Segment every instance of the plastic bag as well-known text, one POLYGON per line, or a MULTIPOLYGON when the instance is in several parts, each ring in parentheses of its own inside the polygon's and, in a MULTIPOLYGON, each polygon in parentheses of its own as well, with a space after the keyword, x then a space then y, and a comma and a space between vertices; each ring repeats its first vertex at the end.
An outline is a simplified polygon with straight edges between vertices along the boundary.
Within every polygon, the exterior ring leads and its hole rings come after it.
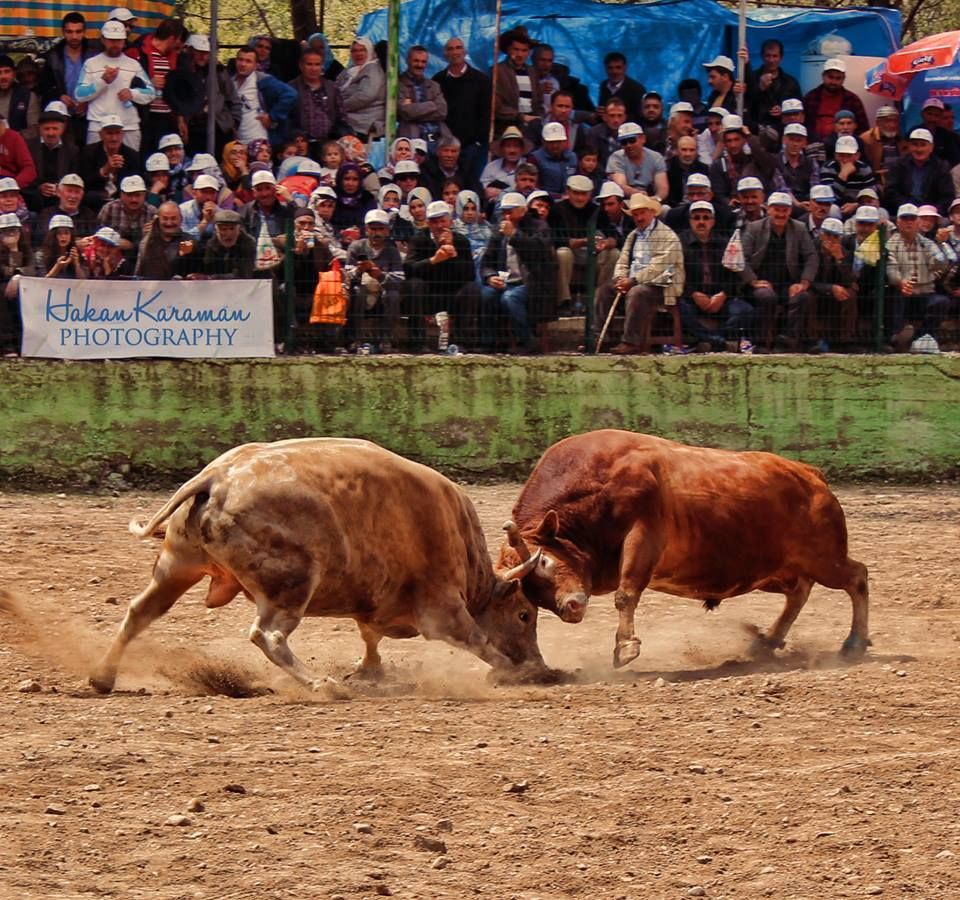
POLYGON ((329 271, 318 273, 318 280, 315 289, 309 322, 312 324, 345 325, 347 321, 348 297, 348 291, 343 279, 339 260, 334 259, 329 271))
POLYGON ((728 242, 723 254, 722 261, 723 267, 733 272, 742 272, 745 267, 745 260, 742 243, 740 230, 738 227, 732 235, 728 242))

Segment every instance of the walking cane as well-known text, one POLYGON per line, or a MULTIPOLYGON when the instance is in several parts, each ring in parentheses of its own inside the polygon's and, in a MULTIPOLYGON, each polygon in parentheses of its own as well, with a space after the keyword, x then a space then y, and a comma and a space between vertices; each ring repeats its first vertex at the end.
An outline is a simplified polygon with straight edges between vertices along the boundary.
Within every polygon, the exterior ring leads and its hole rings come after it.
POLYGON ((618 291, 615 295, 611 307, 597 341, 595 353, 599 353, 603 342, 616 311, 619 302, 623 295, 623 291, 618 291))

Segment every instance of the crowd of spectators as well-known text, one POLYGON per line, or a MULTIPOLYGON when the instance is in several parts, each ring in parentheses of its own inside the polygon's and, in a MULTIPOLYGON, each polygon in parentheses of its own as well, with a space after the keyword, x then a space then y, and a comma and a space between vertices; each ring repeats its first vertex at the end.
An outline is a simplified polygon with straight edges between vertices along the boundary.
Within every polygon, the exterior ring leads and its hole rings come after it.
POLYGON ((611 319, 606 348, 614 353, 750 350, 755 352, 865 349, 878 323, 891 350, 936 353, 960 301, 960 144, 950 108, 934 97, 923 104, 923 125, 904 134, 898 108, 884 105, 869 123, 860 99, 845 86, 845 62, 828 59, 819 86, 803 95, 795 78, 781 69, 783 48, 775 39, 763 43, 761 67, 736 80, 736 61, 721 55, 701 64, 709 89, 705 98, 699 76, 680 81, 674 100, 644 88, 623 52, 609 51, 596 97, 521 26, 501 34, 495 82, 468 62, 463 39, 452 37, 444 47, 447 66, 429 76, 426 48, 408 47, 399 80, 396 135, 379 169, 367 163, 368 148, 385 133, 386 81, 378 47, 362 36, 352 42, 346 68, 335 60, 322 33, 278 54, 270 37, 257 36, 216 68, 216 89, 209 88, 210 39, 169 18, 141 36, 132 12, 118 7, 91 40, 83 14, 63 16, 63 37, 40 60, 0 58, 0 348, 13 355, 20 345, 18 278, 270 279, 274 283, 276 341, 292 326, 307 345, 334 352, 444 349, 454 340, 466 349, 541 352, 546 322, 583 311, 592 269, 597 325, 611 319), (323 272, 342 282, 346 323, 310 324, 315 290, 323 272), (292 270, 295 322, 289 323, 283 285, 292 270), (664 313, 674 319, 669 339, 655 335, 654 320, 664 313), (208 111, 213 106, 215 153, 207 152, 208 111), (881 323, 876 322, 881 286, 887 291, 881 323))

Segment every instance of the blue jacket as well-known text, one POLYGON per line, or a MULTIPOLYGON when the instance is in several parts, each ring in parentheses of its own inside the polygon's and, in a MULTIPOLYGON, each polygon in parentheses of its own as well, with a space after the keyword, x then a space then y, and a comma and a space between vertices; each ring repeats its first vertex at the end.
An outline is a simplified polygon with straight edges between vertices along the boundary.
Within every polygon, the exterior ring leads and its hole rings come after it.
POLYGON ((262 101, 261 105, 274 123, 273 127, 267 131, 271 145, 275 147, 284 141, 287 136, 290 116, 297 103, 298 97, 296 89, 267 73, 257 72, 257 86, 262 101))
POLYGON ((540 189, 547 191, 555 200, 562 197, 566 190, 566 181, 569 176, 576 174, 578 161, 576 156, 571 150, 566 150, 560 159, 555 159, 547 155, 546 150, 542 148, 529 155, 529 159, 534 162, 539 171, 539 178, 538 182, 540 189))

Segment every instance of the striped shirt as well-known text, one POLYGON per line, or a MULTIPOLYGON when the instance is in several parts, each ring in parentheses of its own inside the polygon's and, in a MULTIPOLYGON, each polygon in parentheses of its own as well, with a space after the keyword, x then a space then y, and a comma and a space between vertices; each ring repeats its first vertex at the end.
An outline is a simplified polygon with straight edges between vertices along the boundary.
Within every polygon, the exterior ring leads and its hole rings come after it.
POLYGON ((519 95, 518 110, 521 114, 531 114, 533 109, 532 105, 533 95, 532 84, 529 70, 525 67, 516 70, 516 77, 519 95))
MULTIPOLYGON (((165 76, 169 74, 170 68, 167 56, 155 51, 151 51, 149 65, 154 79, 161 75, 165 76)), ((157 98, 150 103, 149 108, 150 112, 154 113, 167 114, 171 114, 171 108, 167 102, 162 98, 162 91, 157 90, 157 98)))

